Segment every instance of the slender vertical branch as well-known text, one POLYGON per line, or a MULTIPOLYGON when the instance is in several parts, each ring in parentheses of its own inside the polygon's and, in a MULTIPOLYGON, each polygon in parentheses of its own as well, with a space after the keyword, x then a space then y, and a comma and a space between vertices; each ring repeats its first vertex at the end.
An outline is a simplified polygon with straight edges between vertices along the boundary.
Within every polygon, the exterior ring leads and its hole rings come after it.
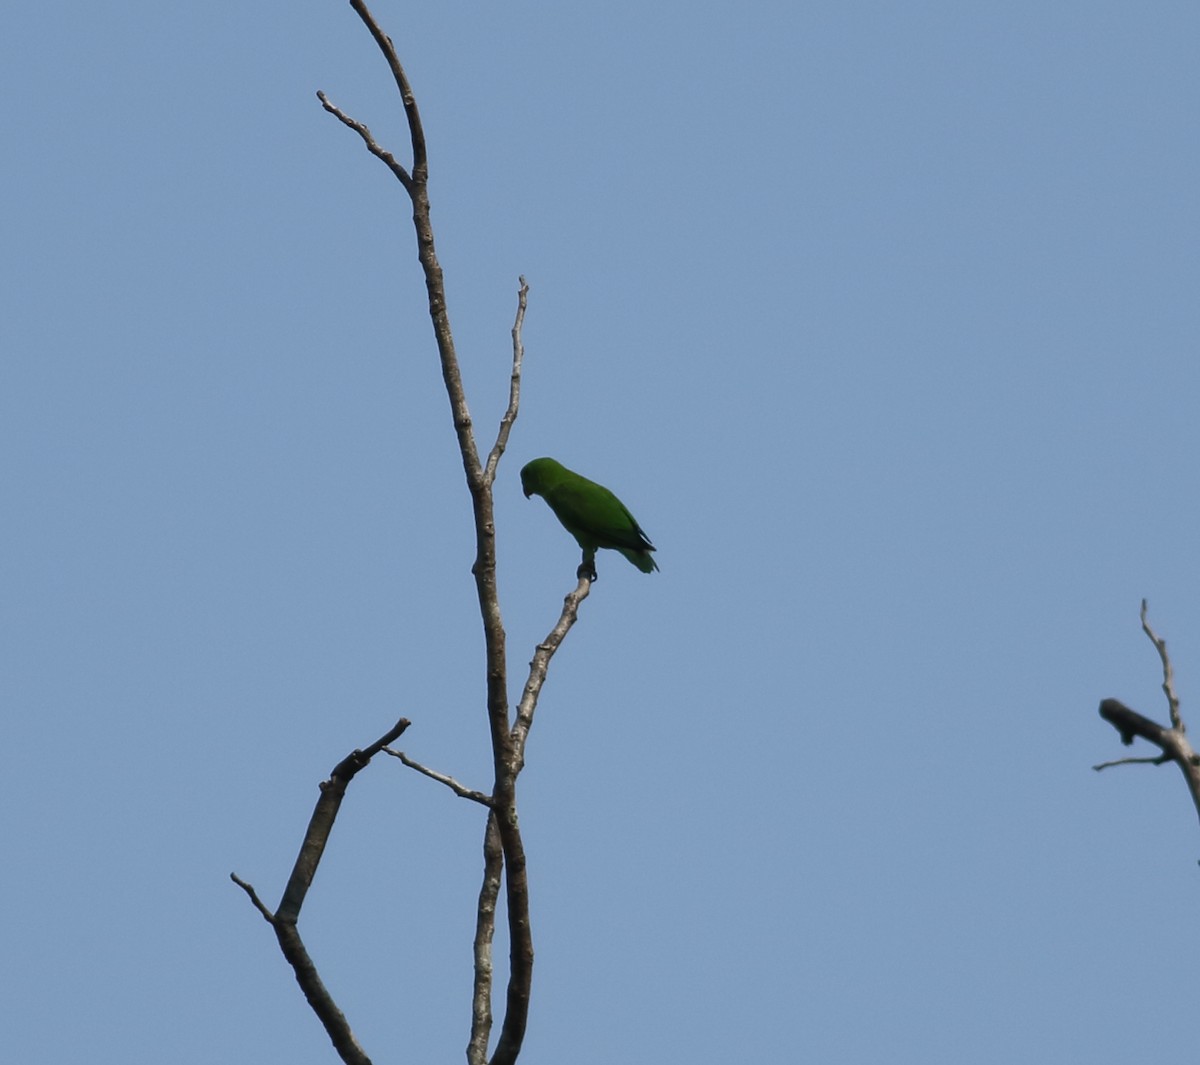
POLYGON ((320 785, 321 792, 292 872, 276 915, 276 921, 295 923, 322 856, 346 790, 353 778, 382 749, 396 740, 411 725, 407 719, 402 718, 385 734, 364 750, 355 750, 335 766, 328 779, 320 785))
POLYGON ((1148 602, 1144 598, 1141 604, 1140 619, 1144 633, 1150 639, 1159 655, 1163 672, 1162 689, 1168 701, 1168 709, 1172 727, 1182 733, 1187 731, 1180 716, 1179 699, 1175 690, 1173 669, 1168 655, 1166 642, 1155 633, 1148 621, 1148 602))
POLYGON ((519 276, 518 307, 512 333, 513 356, 508 407, 502 417, 496 441, 488 457, 485 469, 485 481, 489 486, 493 484, 498 463, 506 448, 509 435, 518 415, 522 367, 524 352, 522 333, 529 287, 524 276, 519 276))
POLYGON ((413 159, 413 169, 412 174, 414 181, 423 182, 427 180, 428 165, 425 139, 422 122, 413 92, 392 41, 382 30, 362 0, 350 0, 351 6, 360 17, 372 35, 388 63, 402 100, 409 128, 413 159))

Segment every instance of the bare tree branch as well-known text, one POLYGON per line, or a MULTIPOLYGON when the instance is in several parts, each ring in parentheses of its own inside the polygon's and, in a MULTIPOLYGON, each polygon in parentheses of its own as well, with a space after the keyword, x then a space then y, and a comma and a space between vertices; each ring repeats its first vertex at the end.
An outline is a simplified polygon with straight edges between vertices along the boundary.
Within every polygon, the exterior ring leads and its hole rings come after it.
POLYGON ((517 711, 516 720, 512 730, 512 745, 516 771, 520 772, 524 765, 524 752, 540 693, 546 678, 550 661, 576 620, 580 604, 590 593, 591 581, 586 577, 581 577, 576 587, 565 597, 562 611, 558 620, 548 635, 537 647, 529 668, 529 674, 517 711))
POLYGON ((1159 654, 1163 670, 1163 679, 1162 688, 1168 700, 1169 715, 1172 727, 1182 733, 1186 730, 1179 713, 1179 700, 1174 688, 1174 676, 1165 641, 1158 636, 1151 627, 1147 618, 1148 605, 1147 600, 1143 599, 1141 605, 1140 618, 1143 630, 1154 645, 1159 654))
POLYGON ((1165 641, 1154 632, 1147 619, 1147 603, 1143 599, 1141 609, 1142 628, 1157 650, 1163 667, 1163 690, 1167 698, 1171 727, 1165 727, 1135 711, 1118 700, 1110 698, 1100 701, 1099 715, 1116 729, 1124 745, 1129 746, 1139 737, 1160 748, 1162 755, 1148 758, 1131 758, 1098 764, 1092 768, 1099 770, 1122 764, 1162 764, 1173 762, 1180 767, 1197 813, 1200 817, 1200 759, 1190 745, 1174 688, 1174 677, 1165 641))
POLYGON ((351 6, 360 17, 372 35, 388 63, 402 100, 409 128, 413 155, 413 167, 412 176, 415 182, 424 183, 427 179, 428 166, 423 128, 415 97, 391 39, 382 30, 362 0, 350 0, 351 6))
MULTIPOLYGON (((477 527, 485 517, 490 522, 490 496, 486 498, 487 507, 482 506, 484 482, 448 315, 443 273, 436 255, 428 194, 428 164, 425 137, 418 108, 409 82, 392 41, 383 31, 363 0, 350 0, 350 4, 368 29, 387 62, 400 93, 409 127, 413 154, 413 166, 407 182, 397 173, 413 204, 413 221, 418 243, 418 255, 425 277, 431 318, 465 472, 475 508, 477 527)), ((477 558, 476 566, 481 567, 482 560, 477 558)), ((346 123, 357 130, 358 125, 346 123)))
POLYGON ((1135 758, 1133 757, 1118 759, 1097 764, 1092 767, 1095 771, 1099 771, 1121 765, 1144 764, 1160 765, 1170 761, 1170 757, 1164 754, 1157 757, 1135 758))
POLYGON ((232 881, 243 889, 249 897, 252 903, 269 923, 274 925, 275 921, 275 917, 260 899, 252 885, 242 879, 235 873, 231 873, 230 876, 232 881))
POLYGON ((311 1007, 324 1026, 339 1056, 349 1065, 370 1065, 370 1060, 357 1041, 347 1021, 323 983, 304 945, 297 928, 299 913, 322 856, 347 787, 354 777, 380 750, 397 739, 411 724, 403 717, 390 730, 364 750, 355 750, 335 766, 328 779, 320 784, 320 794, 282 899, 273 916, 250 885, 235 874, 230 876, 248 895, 251 901, 275 931, 282 953, 292 967, 298 983, 311 1007))
POLYGON ((522 365, 524 352, 522 334, 523 323, 526 311, 529 287, 524 276, 519 276, 518 308, 512 332, 513 354, 509 403, 501 421, 496 441, 488 457, 485 470, 485 481, 489 486, 493 484, 498 463, 506 448, 509 435, 518 413, 519 406, 522 365))
POLYGON ((356 1039, 344 1015, 336 1005, 320 977, 302 941, 295 923, 276 920, 274 927, 282 953, 292 967, 298 982, 311 1008, 323 1025, 342 1061, 349 1065, 371 1065, 371 1060, 356 1039))
POLYGON ((352 118, 331 102, 323 91, 317 91, 317 96, 325 110, 336 117, 345 125, 359 134, 370 152, 384 162, 407 190, 411 190, 412 179, 407 170, 395 158, 392 154, 381 147, 375 140, 369 128, 364 124, 352 118))
POLYGON ((527 1022, 533 962, 533 950, 525 856, 517 812, 515 760, 512 755, 507 688, 506 640, 497 591, 494 512, 491 485, 477 449, 448 313, 443 274, 435 249, 428 191, 428 164, 424 131, 412 89, 391 39, 384 33, 362 0, 350 0, 351 6, 366 25, 388 63, 401 96, 409 126, 414 161, 408 182, 396 174, 411 199, 419 259, 425 278, 430 315, 466 480, 471 497, 476 535, 476 557, 472 567, 484 630, 487 709, 492 746, 495 780, 492 792, 493 815, 502 850, 510 948, 510 962, 505 1014, 492 1065, 512 1065, 519 1054, 527 1022))
POLYGON ((477 790, 468 789, 453 778, 428 768, 410 758, 403 752, 385 746, 382 752, 398 759, 406 766, 413 769, 422 774, 449 787, 459 797, 470 799, 488 807, 492 805, 491 797, 477 790))
POLYGON ((329 778, 320 785, 321 791, 297 859, 275 916, 276 923, 295 923, 322 856, 347 787, 354 777, 384 747, 395 741, 411 725, 407 719, 402 718, 387 733, 364 750, 355 750, 335 766, 329 778))

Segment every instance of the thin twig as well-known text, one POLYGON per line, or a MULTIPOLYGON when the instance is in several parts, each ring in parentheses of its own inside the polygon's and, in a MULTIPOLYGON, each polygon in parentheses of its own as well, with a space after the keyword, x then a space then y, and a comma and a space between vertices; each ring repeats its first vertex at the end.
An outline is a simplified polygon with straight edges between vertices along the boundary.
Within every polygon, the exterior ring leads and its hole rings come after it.
POLYGON ((411 759, 403 752, 386 746, 382 752, 398 759, 406 766, 424 775, 449 787, 454 793, 460 797, 472 800, 488 807, 492 805, 491 797, 482 792, 468 788, 461 784, 451 777, 433 770, 411 759))
POLYGON ((275 921, 275 917, 260 899, 252 885, 242 879, 235 873, 230 873, 231 880, 245 891, 253 904, 268 922, 270 924, 274 925, 275 921))
POLYGON ((1166 642, 1156 634, 1149 624, 1147 616, 1148 606, 1147 599, 1142 599, 1140 617, 1143 630, 1158 652, 1163 667, 1163 678, 1162 689, 1168 700, 1169 714, 1172 728, 1182 733, 1187 731, 1180 715, 1180 703, 1174 687, 1173 669, 1168 655, 1166 642))
POLYGON ((518 307, 512 333, 513 357, 510 385, 509 404, 501 420, 496 441, 487 459, 485 470, 485 482, 490 486, 494 481, 499 461, 505 450, 510 433, 519 411, 521 376, 524 351, 522 337, 523 323, 526 311, 529 287, 523 274, 519 278, 518 307))
POLYGON ((1092 766, 1093 770, 1098 771, 1117 766, 1136 764, 1146 764, 1161 765, 1171 760, 1170 755, 1164 754, 1157 757, 1135 758, 1134 757, 1126 758, 1100 763, 1092 766))

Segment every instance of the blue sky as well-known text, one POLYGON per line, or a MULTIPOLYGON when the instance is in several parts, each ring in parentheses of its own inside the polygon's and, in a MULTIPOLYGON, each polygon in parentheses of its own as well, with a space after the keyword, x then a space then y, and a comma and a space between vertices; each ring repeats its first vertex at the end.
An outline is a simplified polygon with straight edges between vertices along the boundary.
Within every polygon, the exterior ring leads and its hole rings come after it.
MULTIPOLYGON (((521 498, 519 465, 545 453, 617 489, 656 542, 662 571, 648 578, 610 557, 547 682, 521 784, 538 962, 524 1063, 796 1061, 970 1063, 1194 1061, 1191 1033, 1147 1019, 1190 1015, 1196 1000, 1200 834, 1174 768, 1089 769, 1124 752, 1095 709, 1109 695, 1163 718, 1157 657, 1137 625, 1141 597, 1173 651, 1186 716, 1200 687, 1197 172, 1198 8, 1184 3, 617 3, 374 6, 408 66, 429 132, 435 224, 474 421, 488 444, 505 403, 517 274, 530 282, 523 406, 497 485, 498 545, 514 686, 572 584, 578 551, 541 502, 521 498)), ((322 779, 339 759, 408 715, 407 752, 477 788, 488 784, 480 629, 470 576, 471 526, 402 189, 315 100, 319 88, 400 154, 407 142, 386 66, 345 3, 96 4, 13 9, 0 49, 7 87, 0 166, 0 483, 5 505, 0 604, 5 876, 0 882, 3 1042, 17 1061, 335 1060, 262 922, 227 877, 233 869, 277 901, 322 779)), ((303 932, 331 988, 374 1060, 460 1060, 468 1034, 472 908, 479 875, 480 811, 388 759, 356 779, 304 914, 303 932)))

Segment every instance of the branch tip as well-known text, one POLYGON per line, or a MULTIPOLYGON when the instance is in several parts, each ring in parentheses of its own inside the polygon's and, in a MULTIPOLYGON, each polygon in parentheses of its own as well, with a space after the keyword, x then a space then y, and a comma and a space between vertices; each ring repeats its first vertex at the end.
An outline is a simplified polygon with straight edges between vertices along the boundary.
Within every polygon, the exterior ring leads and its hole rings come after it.
POLYGON ((494 482, 500 458, 506 450, 508 439, 519 412, 521 377, 524 352, 522 336, 524 318, 526 313, 529 288, 524 275, 519 275, 518 304, 514 324, 511 332, 513 349, 509 404, 500 422, 496 440, 488 456, 484 470, 485 485, 491 486, 494 482))
POLYGON ((253 886, 239 877, 236 873, 231 872, 230 877, 233 882, 243 889, 252 903, 268 923, 274 925, 276 920, 274 915, 262 902, 253 886))
POLYGON ((1156 633, 1148 621, 1148 600, 1142 599, 1140 617, 1143 631, 1155 647, 1162 665, 1163 680, 1161 686, 1167 700, 1171 727, 1182 733, 1186 731, 1180 712, 1180 702, 1174 686, 1174 675, 1165 640, 1156 633))

